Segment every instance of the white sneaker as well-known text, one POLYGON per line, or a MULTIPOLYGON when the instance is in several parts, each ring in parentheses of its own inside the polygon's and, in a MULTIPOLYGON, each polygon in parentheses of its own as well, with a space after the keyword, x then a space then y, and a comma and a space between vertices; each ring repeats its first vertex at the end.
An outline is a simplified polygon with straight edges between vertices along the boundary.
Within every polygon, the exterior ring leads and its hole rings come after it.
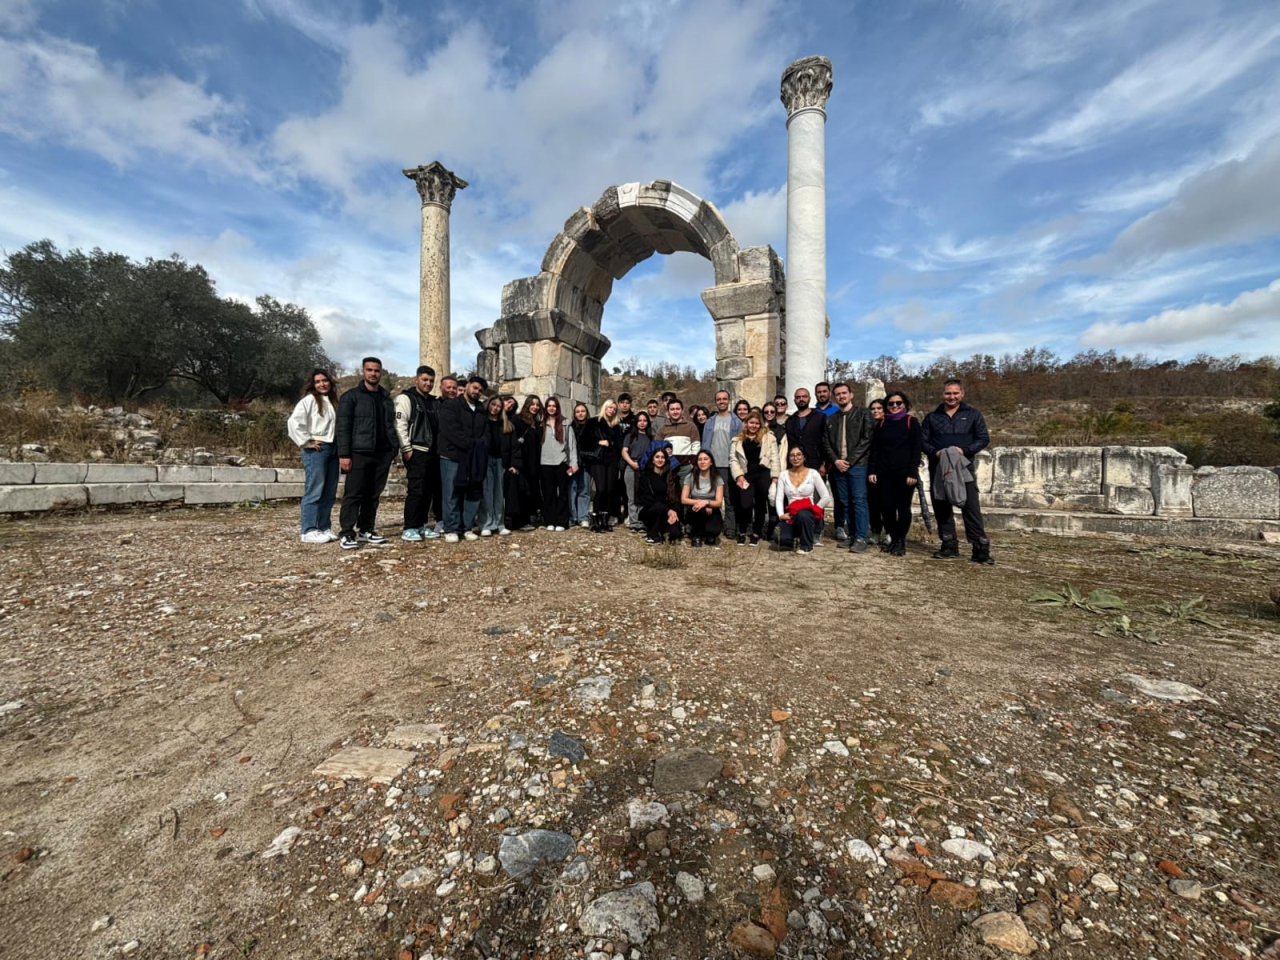
POLYGON ((565 532, 566 528, 562 526, 556 526, 553 528, 555 532, 565 532))
POLYGON ((445 542, 449 544, 455 544, 459 542, 459 536, 455 533, 447 533, 444 537, 445 542))
POLYGON ((553 525, 547 525, 544 530, 550 531, 554 531, 558 529, 562 530, 565 528, 558 528, 553 525))
POLYGON ((482 537, 491 537, 493 532, 488 528, 485 528, 481 530, 480 535, 482 537))
POLYGON ((330 528, 320 532, 325 536, 327 542, 335 542, 339 540, 339 536, 330 528))
POLYGON ((584 528, 589 528, 590 524, 589 520, 581 520, 578 524, 579 527, 584 528))
POLYGON ((499 536, 507 536, 511 535, 512 531, 505 527, 501 527, 497 532, 499 536))
POLYGON ((468 541, 474 541, 480 538, 474 532, 470 531, 466 531, 464 535, 464 539, 468 541))
POLYGON ((313 529, 301 534, 300 539, 301 543, 314 544, 324 544, 330 542, 329 538, 324 532, 317 529, 313 529))

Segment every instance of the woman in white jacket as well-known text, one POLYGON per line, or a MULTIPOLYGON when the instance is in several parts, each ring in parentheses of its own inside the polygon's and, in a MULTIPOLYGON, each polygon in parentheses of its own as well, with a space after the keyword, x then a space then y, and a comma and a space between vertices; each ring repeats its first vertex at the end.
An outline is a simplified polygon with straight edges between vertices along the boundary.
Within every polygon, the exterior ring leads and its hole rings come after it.
POLYGON ((821 502, 829 497, 829 492, 819 472, 806 466, 804 449, 798 445, 787 450, 788 469, 778 478, 775 499, 776 510, 781 520, 779 542, 781 550, 790 551, 794 540, 799 539, 799 554, 810 554, 817 536, 823 526, 821 502))
POLYGON ((331 528, 331 515, 339 479, 339 466, 334 443, 336 420, 336 384, 326 370, 317 369, 312 372, 309 385, 287 420, 288 435, 301 449, 305 474, 300 523, 302 542, 319 544, 338 540, 331 528))

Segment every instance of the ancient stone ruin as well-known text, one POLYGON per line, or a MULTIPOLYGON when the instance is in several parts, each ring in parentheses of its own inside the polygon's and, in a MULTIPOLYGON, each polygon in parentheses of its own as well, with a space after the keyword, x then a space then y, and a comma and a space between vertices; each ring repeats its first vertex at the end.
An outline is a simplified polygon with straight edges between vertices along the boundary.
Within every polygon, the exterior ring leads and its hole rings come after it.
POLYGON ((510 282, 503 287, 500 320, 475 334, 481 347, 476 368, 502 391, 516 395, 556 395, 567 402, 585 401, 593 410, 598 409, 601 362, 611 344, 601 331, 601 320, 613 283, 654 253, 695 252, 711 261, 715 281, 701 295, 715 325, 716 375, 719 386, 758 404, 780 387, 785 329, 784 277, 782 262, 771 246, 740 248, 715 206, 670 181, 657 180, 647 184, 632 183, 609 187, 592 206, 578 209, 551 242, 537 275, 510 282))

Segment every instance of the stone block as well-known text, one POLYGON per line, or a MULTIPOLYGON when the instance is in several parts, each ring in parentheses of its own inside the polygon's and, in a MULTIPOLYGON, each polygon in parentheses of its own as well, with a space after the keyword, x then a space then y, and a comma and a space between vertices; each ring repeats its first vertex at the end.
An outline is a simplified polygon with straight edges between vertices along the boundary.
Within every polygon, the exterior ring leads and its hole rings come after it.
POLYGON ((1040 510, 1047 509, 1053 504, 1053 498, 1041 491, 1023 490, 995 490, 981 499, 995 507, 1014 509, 1035 509, 1040 510))
POLYGON ((572 347, 564 346, 559 352, 557 368, 555 372, 558 376, 570 381, 581 382, 583 378, 582 359, 582 354, 572 347))
POLYGON ((248 501, 260 501, 264 499, 264 483, 254 483, 208 482, 210 483, 193 483, 184 485, 184 501, 188 504, 230 504, 248 501))
POLYGON ((305 482, 305 470, 300 467, 296 468, 275 468, 275 481, 279 483, 301 483, 305 482))
POLYGON ((220 466, 214 466, 212 480, 216 483, 276 483, 276 474, 274 468, 220 466))
POLYGON ((1090 512, 1105 512, 1108 505, 1107 495, 1100 493, 1096 494, 1071 494, 1052 496, 1050 506, 1051 510, 1090 512))
POLYGON ((31 484, 34 480, 36 464, 30 463, 0 463, 0 485, 31 484))
POLYGON ((1171 447, 1107 446, 1102 448, 1103 458, 1102 484, 1106 485, 1151 487, 1153 471, 1160 464, 1182 465, 1186 463, 1186 456, 1171 447))
POLYGON ((733 399, 744 398, 754 407, 762 406, 766 402, 772 399, 776 392, 776 386, 774 378, 766 376, 757 377, 754 376, 735 381, 729 380, 718 382, 717 389, 727 389, 733 399))
POLYGON ((774 268, 773 263, 778 257, 770 246, 753 246, 741 250, 738 257, 739 269, 739 282, 745 282, 763 280, 771 282, 774 278, 774 268))
POLYGON ((39 484, 62 484, 66 483, 77 484, 84 483, 87 474, 88 464, 76 463, 42 463, 35 465, 35 474, 33 482, 39 484))
POLYGON ((549 306, 546 297, 546 276, 540 275, 511 281, 504 285, 501 298, 501 313, 504 318, 514 315, 530 315, 549 306))
POLYGON ((1198 470, 1193 491, 1193 506, 1195 517, 1258 519, 1280 519, 1280 478, 1270 469, 1252 466, 1222 467, 1212 471, 1198 470))
POLYGON ((39 485, 25 483, 20 485, 12 485, 0 486, 0 513, 15 513, 40 512, 56 509, 78 508, 86 506, 88 501, 85 487, 81 485, 62 484, 52 485, 39 485))
POLYGON ((394 749, 383 749, 356 746, 345 748, 323 762, 313 770, 313 775, 334 779, 364 779, 375 783, 390 784, 416 757, 413 751, 394 749))
POLYGON ((501 379, 500 360, 500 348, 493 349, 482 349, 477 353, 476 366, 477 374, 491 382, 501 379))
POLYGON ((143 464, 113 464, 99 463, 97 464, 88 464, 85 476, 85 483, 137 483, 156 482, 158 478, 158 469, 155 465, 143 464))
POLYGON ((1107 513, 1136 516, 1150 516, 1155 514, 1155 502, 1150 489, 1146 486, 1108 484, 1104 486, 1107 513))
POLYGON ((753 370, 751 359, 744 357, 734 357, 736 358, 718 359, 716 365, 716 376, 718 380, 742 380, 752 376, 753 370))
POLYGON ((179 483, 104 483, 86 484, 89 505, 115 505, 181 501, 184 497, 184 485, 179 483))
POLYGON ((264 485, 264 497, 268 500, 301 499, 305 490, 305 484, 301 482, 277 482, 264 485))
POLYGON ((498 344, 493 326, 476 331, 475 336, 480 347, 485 350, 491 350, 496 348, 498 344))
POLYGON ((180 483, 211 482, 213 478, 213 468, 209 466, 169 465, 160 465, 157 469, 157 480, 162 483, 180 483))
POLYGON ((1155 515, 1165 517, 1189 517, 1194 515, 1193 494, 1195 479, 1195 469, 1186 464, 1158 463, 1153 471, 1152 492, 1155 505, 1155 515))
POLYGON ((1003 447, 994 451, 994 473, 992 490, 998 492, 1033 491, 1051 495, 1072 494, 1101 494, 1103 456, 1101 450, 1095 447, 1003 447))
POLYGON ((991 449, 986 449, 978 453, 974 459, 972 468, 978 490, 981 495, 990 493, 992 489, 994 476, 994 457, 991 449))
POLYGON ((713 319, 725 319, 778 311, 779 302, 771 281, 753 281, 744 283, 729 284, 709 288, 703 291, 702 299, 713 319))
POLYGON ((739 247, 737 241, 731 236, 725 236, 710 249, 710 257, 713 267, 716 285, 739 283, 740 278, 738 262, 739 247))
POLYGON ((519 379, 531 375, 533 370, 533 363, 532 346, 528 343, 514 343, 503 346, 503 364, 500 375, 502 379, 519 379))
POLYGON ((722 320, 716 320, 714 324, 715 330, 715 355, 717 359, 725 359, 747 355, 746 346, 746 327, 744 318, 733 318, 722 320))

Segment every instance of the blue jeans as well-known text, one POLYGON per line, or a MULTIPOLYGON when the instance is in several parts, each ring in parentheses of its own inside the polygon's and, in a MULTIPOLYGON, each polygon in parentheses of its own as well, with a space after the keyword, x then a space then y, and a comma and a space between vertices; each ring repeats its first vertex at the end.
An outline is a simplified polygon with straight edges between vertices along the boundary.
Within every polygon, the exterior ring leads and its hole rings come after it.
POLYGON ((835 469, 828 478, 837 507, 838 517, 851 527, 848 531, 853 538, 867 540, 869 535, 869 513, 867 499, 867 464, 851 466, 844 474, 835 469))
POLYGON ((503 468, 501 458, 489 457, 483 491, 482 505, 479 515, 479 524, 481 528, 496 532, 505 526, 505 504, 503 484, 505 472, 503 468))
POLYGON ((588 520, 590 515, 589 478, 587 469, 580 467, 578 471, 568 478, 569 494, 570 519, 573 524, 588 520))
POLYGON ((456 489, 454 484, 459 466, 458 462, 441 457, 440 468, 445 533, 460 534, 471 530, 481 504, 480 499, 470 500, 464 499, 464 492, 456 489))
POLYGON ((334 443, 320 443, 320 449, 313 450, 304 447, 301 451, 304 471, 304 491, 301 503, 300 529, 302 533, 314 530, 330 530, 332 508, 335 501, 339 478, 339 466, 334 443))

